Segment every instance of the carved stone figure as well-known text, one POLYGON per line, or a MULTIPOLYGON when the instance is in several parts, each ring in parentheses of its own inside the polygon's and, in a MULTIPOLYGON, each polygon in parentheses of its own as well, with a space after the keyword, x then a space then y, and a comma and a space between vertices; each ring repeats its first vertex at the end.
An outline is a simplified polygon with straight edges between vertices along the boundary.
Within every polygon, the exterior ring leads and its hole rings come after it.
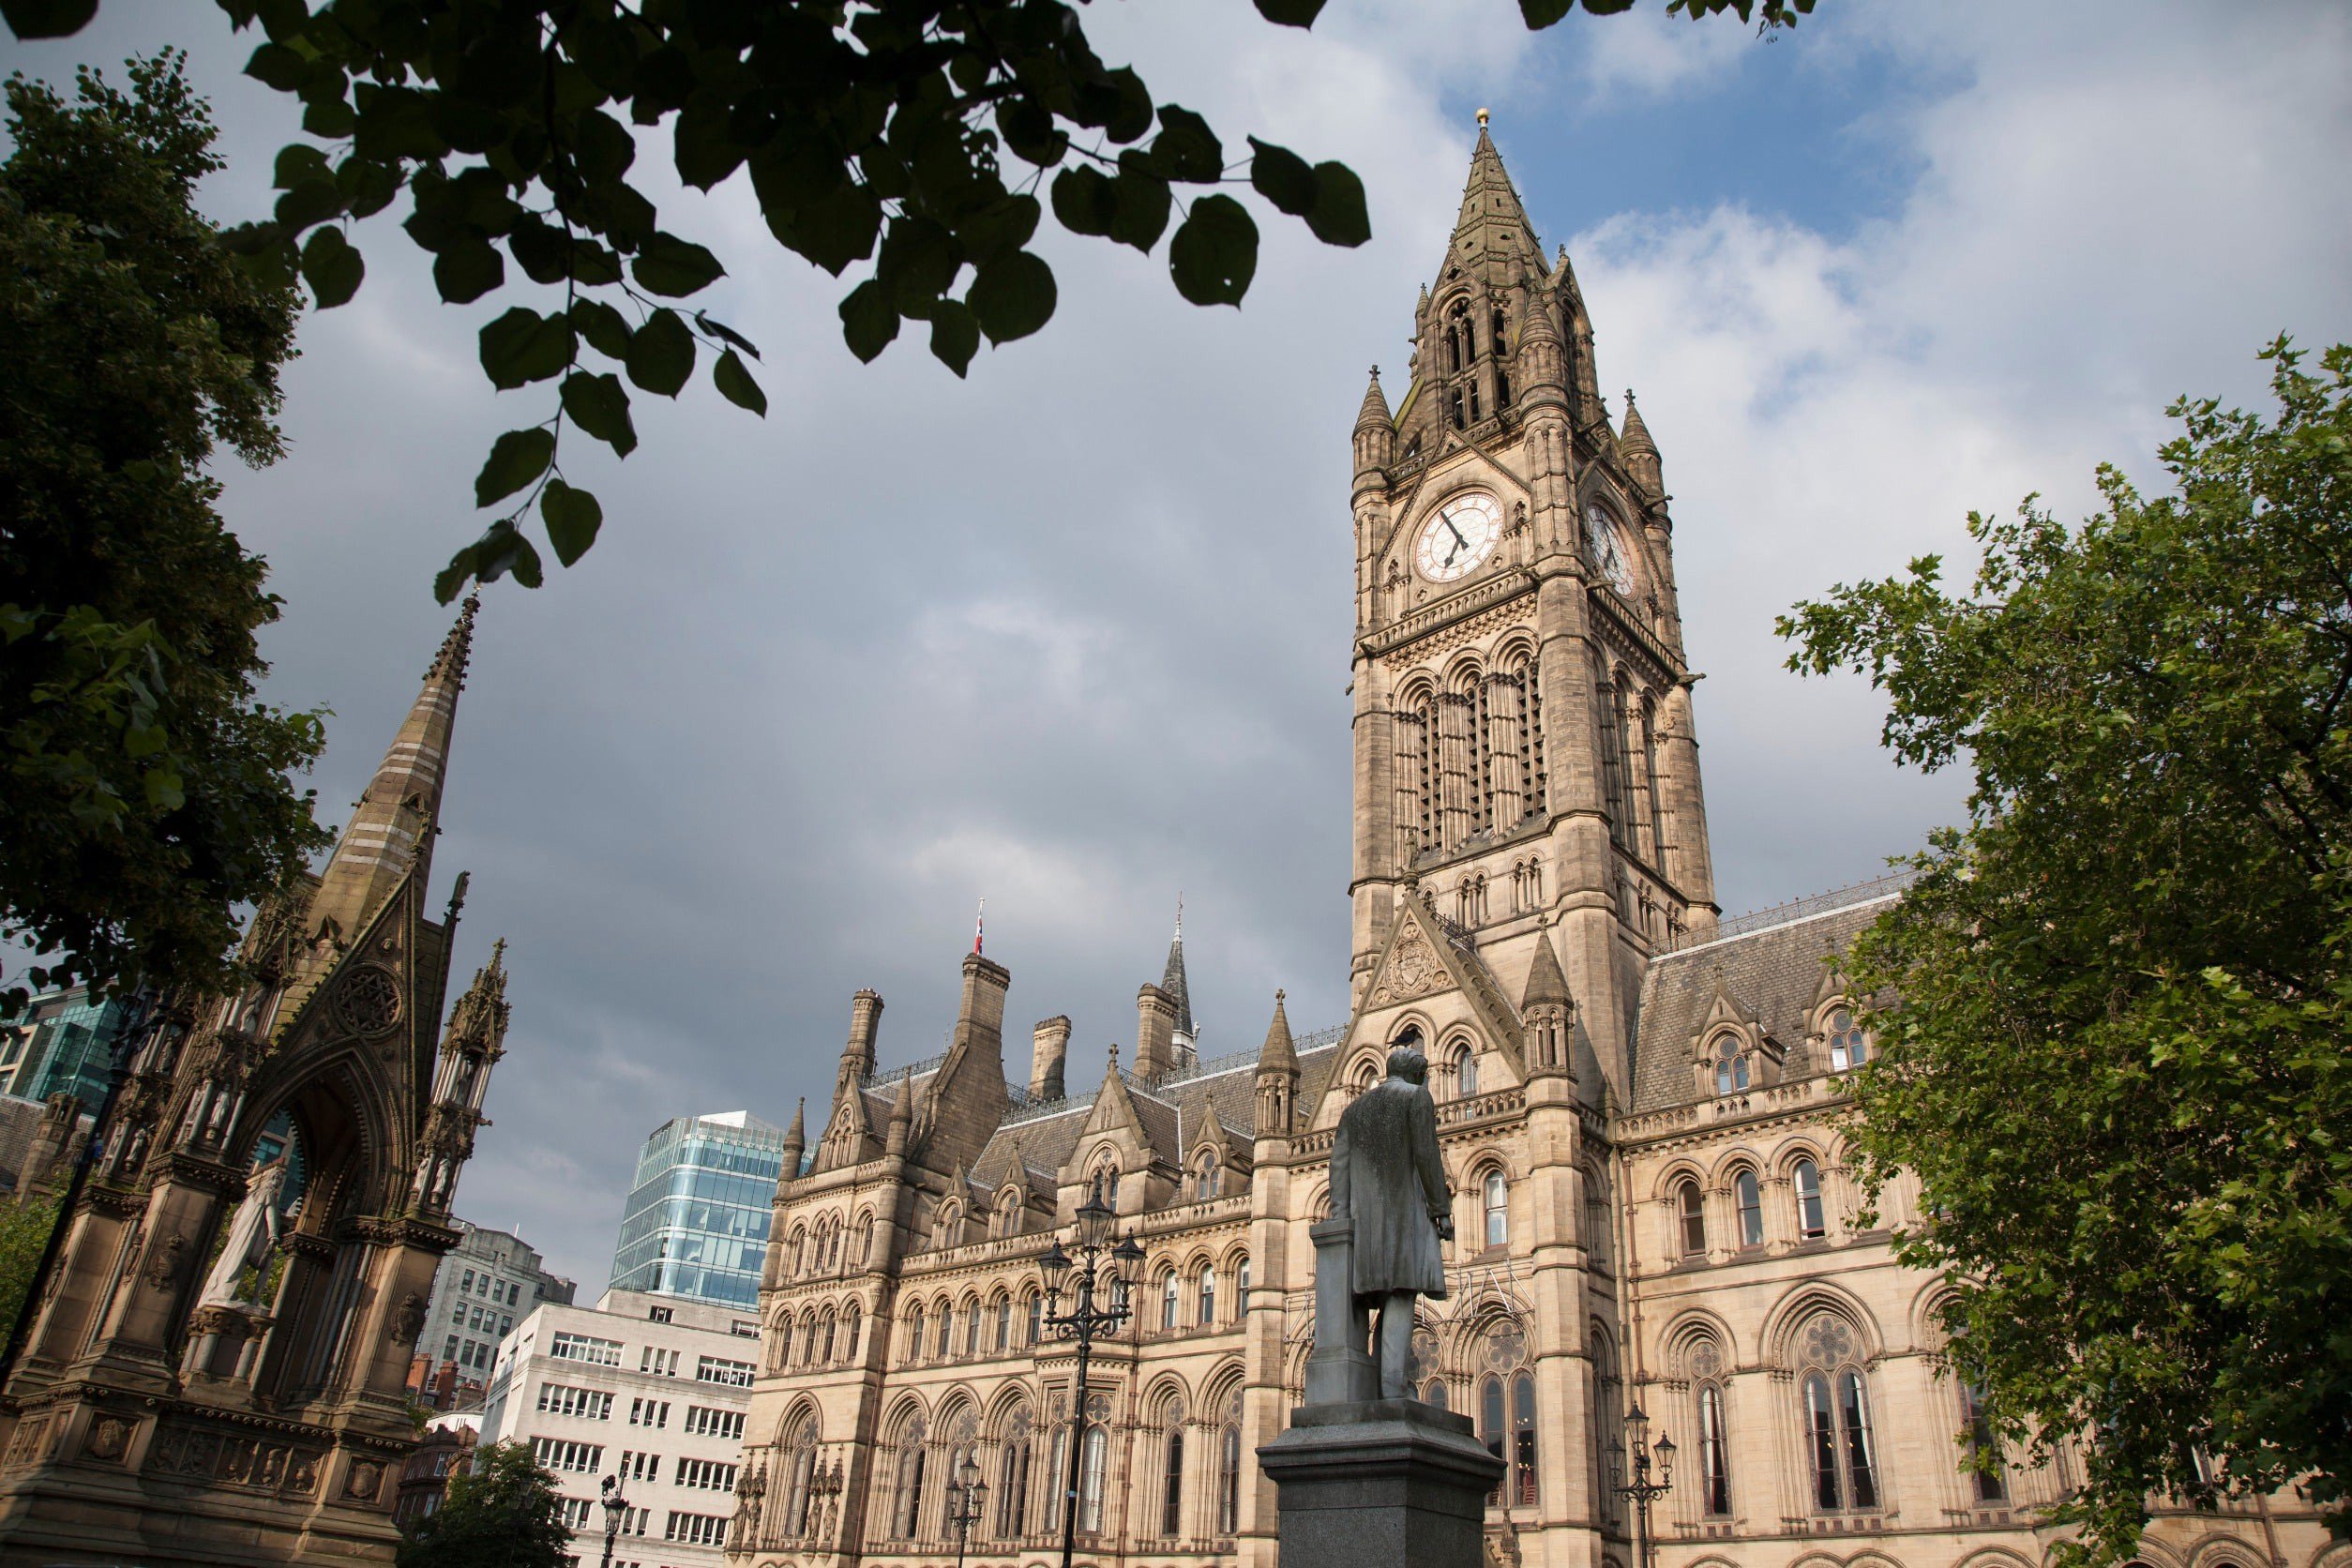
POLYGON ((198 1305, 225 1304, 236 1302, 236 1284, 246 1269, 263 1266, 279 1238, 281 1224, 276 1202, 286 1180, 286 1163, 282 1155, 254 1172, 247 1194, 230 1221, 227 1241, 203 1288, 198 1305))
POLYGON ((1331 1159, 1331 1215, 1353 1222, 1350 1290, 1359 1304, 1378 1310, 1376 1350, 1381 1398, 1396 1398, 1407 1394, 1415 1296, 1447 1295, 1440 1242, 1453 1237, 1450 1194, 1440 1155, 1434 1102, 1425 1086, 1427 1061, 1417 1048, 1400 1044, 1387 1057, 1388 1077, 1358 1096, 1339 1119, 1331 1159))

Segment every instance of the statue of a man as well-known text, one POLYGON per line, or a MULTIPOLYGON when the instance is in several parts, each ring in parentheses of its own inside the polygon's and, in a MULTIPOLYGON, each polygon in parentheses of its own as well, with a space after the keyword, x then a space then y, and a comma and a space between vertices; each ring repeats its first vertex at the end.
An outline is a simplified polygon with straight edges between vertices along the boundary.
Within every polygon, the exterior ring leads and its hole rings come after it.
POLYGON ((1398 1045, 1388 1054, 1387 1078, 1359 1095, 1339 1119, 1331 1158, 1331 1217, 1353 1220, 1351 1291, 1360 1304, 1378 1312, 1374 1352, 1382 1399, 1407 1397, 1415 1296, 1446 1297, 1441 1241, 1452 1239, 1451 1199, 1440 1155, 1434 1102, 1425 1085, 1428 1063, 1411 1045, 1398 1045))
POLYGON ((227 1239, 200 1293, 197 1305, 227 1304, 236 1301, 236 1283, 247 1269, 264 1266, 280 1235, 281 1222, 277 1204, 286 1178, 286 1160, 282 1155, 254 1171, 246 1196, 229 1221, 227 1239))

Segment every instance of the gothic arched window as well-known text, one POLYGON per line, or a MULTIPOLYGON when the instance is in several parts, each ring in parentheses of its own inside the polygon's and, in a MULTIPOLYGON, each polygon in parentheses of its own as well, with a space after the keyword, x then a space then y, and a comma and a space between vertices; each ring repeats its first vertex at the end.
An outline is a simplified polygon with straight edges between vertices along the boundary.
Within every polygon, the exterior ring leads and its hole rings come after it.
POLYGON ((1220 1196, 1222 1167, 1214 1153, 1203 1153, 1197 1173, 1196 1198, 1200 1200, 1214 1199, 1220 1196))
POLYGON ((830 1307, 822 1316, 821 1364, 829 1364, 835 1360, 837 1327, 837 1320, 830 1307))
POLYGON ((812 1481, 816 1458, 816 1429, 813 1416, 802 1416, 783 1444, 787 1455, 781 1468, 784 1483, 782 1526, 787 1537, 798 1537, 807 1530, 812 1481))
POLYGON ((1754 1169, 1742 1168, 1734 1178, 1733 1184, 1741 1244, 1744 1247, 1762 1245, 1764 1239, 1760 1188, 1754 1169))
POLYGON ((1809 1319, 1800 1336, 1802 1363, 1806 1368, 1801 1390, 1804 1439, 1818 1512, 1866 1511, 1879 1507, 1869 1397, 1857 1336, 1849 1322, 1824 1311, 1809 1319))
POLYGON ((1238 1532, 1239 1508, 1243 1455, 1241 1436, 1242 1395, 1237 1388, 1229 1398, 1218 1435, 1217 1535, 1230 1538, 1238 1532))
POLYGON ((1102 1530, 1105 1478, 1107 1463, 1108 1433, 1102 1424, 1090 1419, 1086 1425, 1080 1446, 1078 1530, 1096 1534, 1102 1530))
POLYGON ((1512 1422, 1513 1440, 1512 1457, 1515 1502, 1519 1506, 1533 1507, 1537 1501, 1537 1430, 1535 1386, 1531 1374, 1522 1370, 1514 1380, 1512 1422))
POLYGON ((1197 1293, 1199 1324, 1204 1328, 1213 1326, 1216 1319, 1215 1281, 1216 1277, 1213 1266, 1204 1263, 1198 1274, 1197 1293))
POLYGON ((1032 1417, 1025 1406, 1017 1410, 1007 1427, 1003 1443, 998 1482, 997 1509, 997 1537, 1002 1540, 1017 1540, 1026 1532, 1028 1498, 1032 1454, 1032 1417))
POLYGON ((1162 1476, 1159 1534, 1171 1539, 1182 1535, 1183 1495, 1184 1461, 1184 1409, 1181 1398, 1170 1397, 1162 1407, 1160 1422, 1162 1432, 1162 1476))
POLYGON ((1685 1180, 1676 1189, 1676 1201, 1680 1216, 1681 1246, 1682 1257, 1703 1258, 1707 1251, 1703 1195, 1696 1181, 1685 1180))
POLYGON ((1702 1382, 1697 1391, 1700 1446, 1701 1508, 1709 1517, 1728 1517, 1730 1511, 1726 1427, 1723 1390, 1717 1382, 1702 1382))
POLYGON ((900 1439, 894 1494, 893 1537, 902 1540, 914 1539, 920 1521, 927 1458, 925 1425, 919 1416, 909 1423, 900 1439))
POLYGON ((852 1301, 844 1310, 843 1328, 840 1353, 843 1360, 854 1360, 857 1356, 862 1316, 860 1306, 852 1301))
POLYGON ((996 1300, 994 1315, 993 1351, 1001 1356, 1011 1349, 1013 1304, 1010 1296, 1002 1296, 996 1300))
POLYGON ((1664 870, 1666 846, 1668 841, 1665 792, 1662 786, 1662 750, 1657 707, 1651 697, 1646 692, 1641 699, 1639 717, 1643 761, 1643 773, 1648 795, 1652 863, 1664 870))
POLYGON ((1483 1183, 1484 1232, 1485 1245, 1489 1248, 1502 1247, 1508 1244, 1508 1186, 1500 1169, 1489 1169, 1483 1183))
POLYGON ((1165 1331, 1176 1330, 1180 1321, 1181 1280, 1176 1271, 1171 1267, 1161 1278, 1161 1328, 1165 1331))
POLYGON ((919 1359, 923 1352, 925 1342, 925 1309, 919 1302, 909 1310, 907 1352, 909 1360, 919 1359))
POLYGON ((1793 1169, 1793 1183, 1797 1204, 1800 1236, 1805 1239, 1821 1239, 1826 1233, 1825 1212, 1818 1170, 1813 1159, 1806 1158, 1798 1160, 1793 1169))
POLYGON ((1474 1096, 1480 1092, 1477 1057, 1473 1048, 1465 1044, 1455 1059, 1454 1074, 1457 1097, 1468 1099, 1474 1096))
POLYGON ((1833 1071, 1843 1072, 1862 1066, 1869 1059, 1869 1045, 1864 1033, 1848 1009, 1841 1007, 1832 1011, 1828 1021, 1830 1064, 1833 1071))
POLYGON ((1490 1502, 1503 1501, 1508 1470, 1506 1452, 1507 1421, 1503 1380, 1498 1375, 1490 1374, 1482 1380, 1479 1387, 1478 1429, 1480 1440, 1494 1457, 1506 1465, 1503 1475, 1499 1477, 1489 1496, 1490 1502))
POLYGON ((1043 1299, 1040 1293, 1033 1289, 1025 1292, 1025 1301, 1027 1324, 1024 1344, 1034 1345, 1040 1341, 1043 1332, 1043 1299))
POLYGON ((1726 1032, 1715 1043, 1715 1082, 1717 1094, 1727 1094, 1747 1090, 1751 1082, 1750 1065, 1743 1042, 1738 1034, 1726 1032))

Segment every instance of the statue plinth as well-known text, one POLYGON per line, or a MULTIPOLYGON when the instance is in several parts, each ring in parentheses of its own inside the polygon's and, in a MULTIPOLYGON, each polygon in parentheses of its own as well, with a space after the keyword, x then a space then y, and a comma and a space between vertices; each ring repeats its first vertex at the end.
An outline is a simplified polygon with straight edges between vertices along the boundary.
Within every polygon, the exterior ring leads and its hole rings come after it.
POLYGON ((1351 1284, 1354 1224, 1350 1218, 1335 1218, 1316 1223, 1309 1229, 1316 1258, 1314 1345, 1304 1371, 1304 1402, 1306 1406, 1352 1405, 1379 1398, 1378 1365, 1366 1348, 1370 1331, 1370 1310, 1353 1295, 1351 1284))
POLYGON ((1477 1440, 1470 1418, 1409 1398, 1301 1406, 1291 1410, 1289 1429, 1257 1450, 1262 1470, 1277 1487, 1279 1568, 1476 1568, 1481 1561, 1485 1502, 1506 1467, 1477 1440))

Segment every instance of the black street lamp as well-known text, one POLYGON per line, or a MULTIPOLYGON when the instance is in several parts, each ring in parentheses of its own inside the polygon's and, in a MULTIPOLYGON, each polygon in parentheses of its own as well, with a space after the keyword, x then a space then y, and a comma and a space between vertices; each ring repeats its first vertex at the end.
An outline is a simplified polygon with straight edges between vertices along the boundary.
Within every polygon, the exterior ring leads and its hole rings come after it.
POLYGON ((600 1501, 606 1519, 605 1541, 602 1568, 611 1568, 615 1540, 625 1515, 629 1506, 616 1475, 608 1475, 602 1479, 600 1501))
POLYGON ((988 1489, 979 1466, 968 1452, 953 1472, 949 1491, 949 1509, 943 1521, 955 1529, 957 1545, 957 1568, 962 1568, 969 1532, 984 1516, 988 1489))
POLYGON ((1626 1417, 1625 1429, 1631 1440, 1631 1477, 1626 1476, 1628 1447, 1623 1440, 1613 1439, 1607 1448, 1611 1490, 1633 1500, 1637 1510, 1640 1549, 1643 1562, 1654 1568, 1654 1545, 1651 1526, 1651 1503, 1671 1490, 1675 1446, 1669 1435, 1661 1434, 1653 1447, 1648 1440, 1649 1418, 1636 1404, 1626 1417), (1654 1459, 1656 1480, 1651 1479, 1654 1459))
POLYGON ((1081 1440, 1086 1420, 1087 1375, 1093 1339, 1117 1332, 1130 1315, 1136 1267, 1145 1257, 1131 1236, 1110 1243, 1116 1214, 1105 1201, 1099 1181, 1077 1212, 1074 1238, 1078 1256, 1074 1259, 1056 1240, 1041 1260, 1046 1292, 1043 1324, 1060 1338, 1076 1340, 1078 1350, 1066 1460, 1062 1568, 1070 1568, 1074 1551, 1080 1485, 1081 1440), (1071 1308, 1063 1312, 1061 1304, 1065 1284, 1073 1292, 1071 1308), (1098 1306, 1097 1290, 1108 1300, 1098 1306))

